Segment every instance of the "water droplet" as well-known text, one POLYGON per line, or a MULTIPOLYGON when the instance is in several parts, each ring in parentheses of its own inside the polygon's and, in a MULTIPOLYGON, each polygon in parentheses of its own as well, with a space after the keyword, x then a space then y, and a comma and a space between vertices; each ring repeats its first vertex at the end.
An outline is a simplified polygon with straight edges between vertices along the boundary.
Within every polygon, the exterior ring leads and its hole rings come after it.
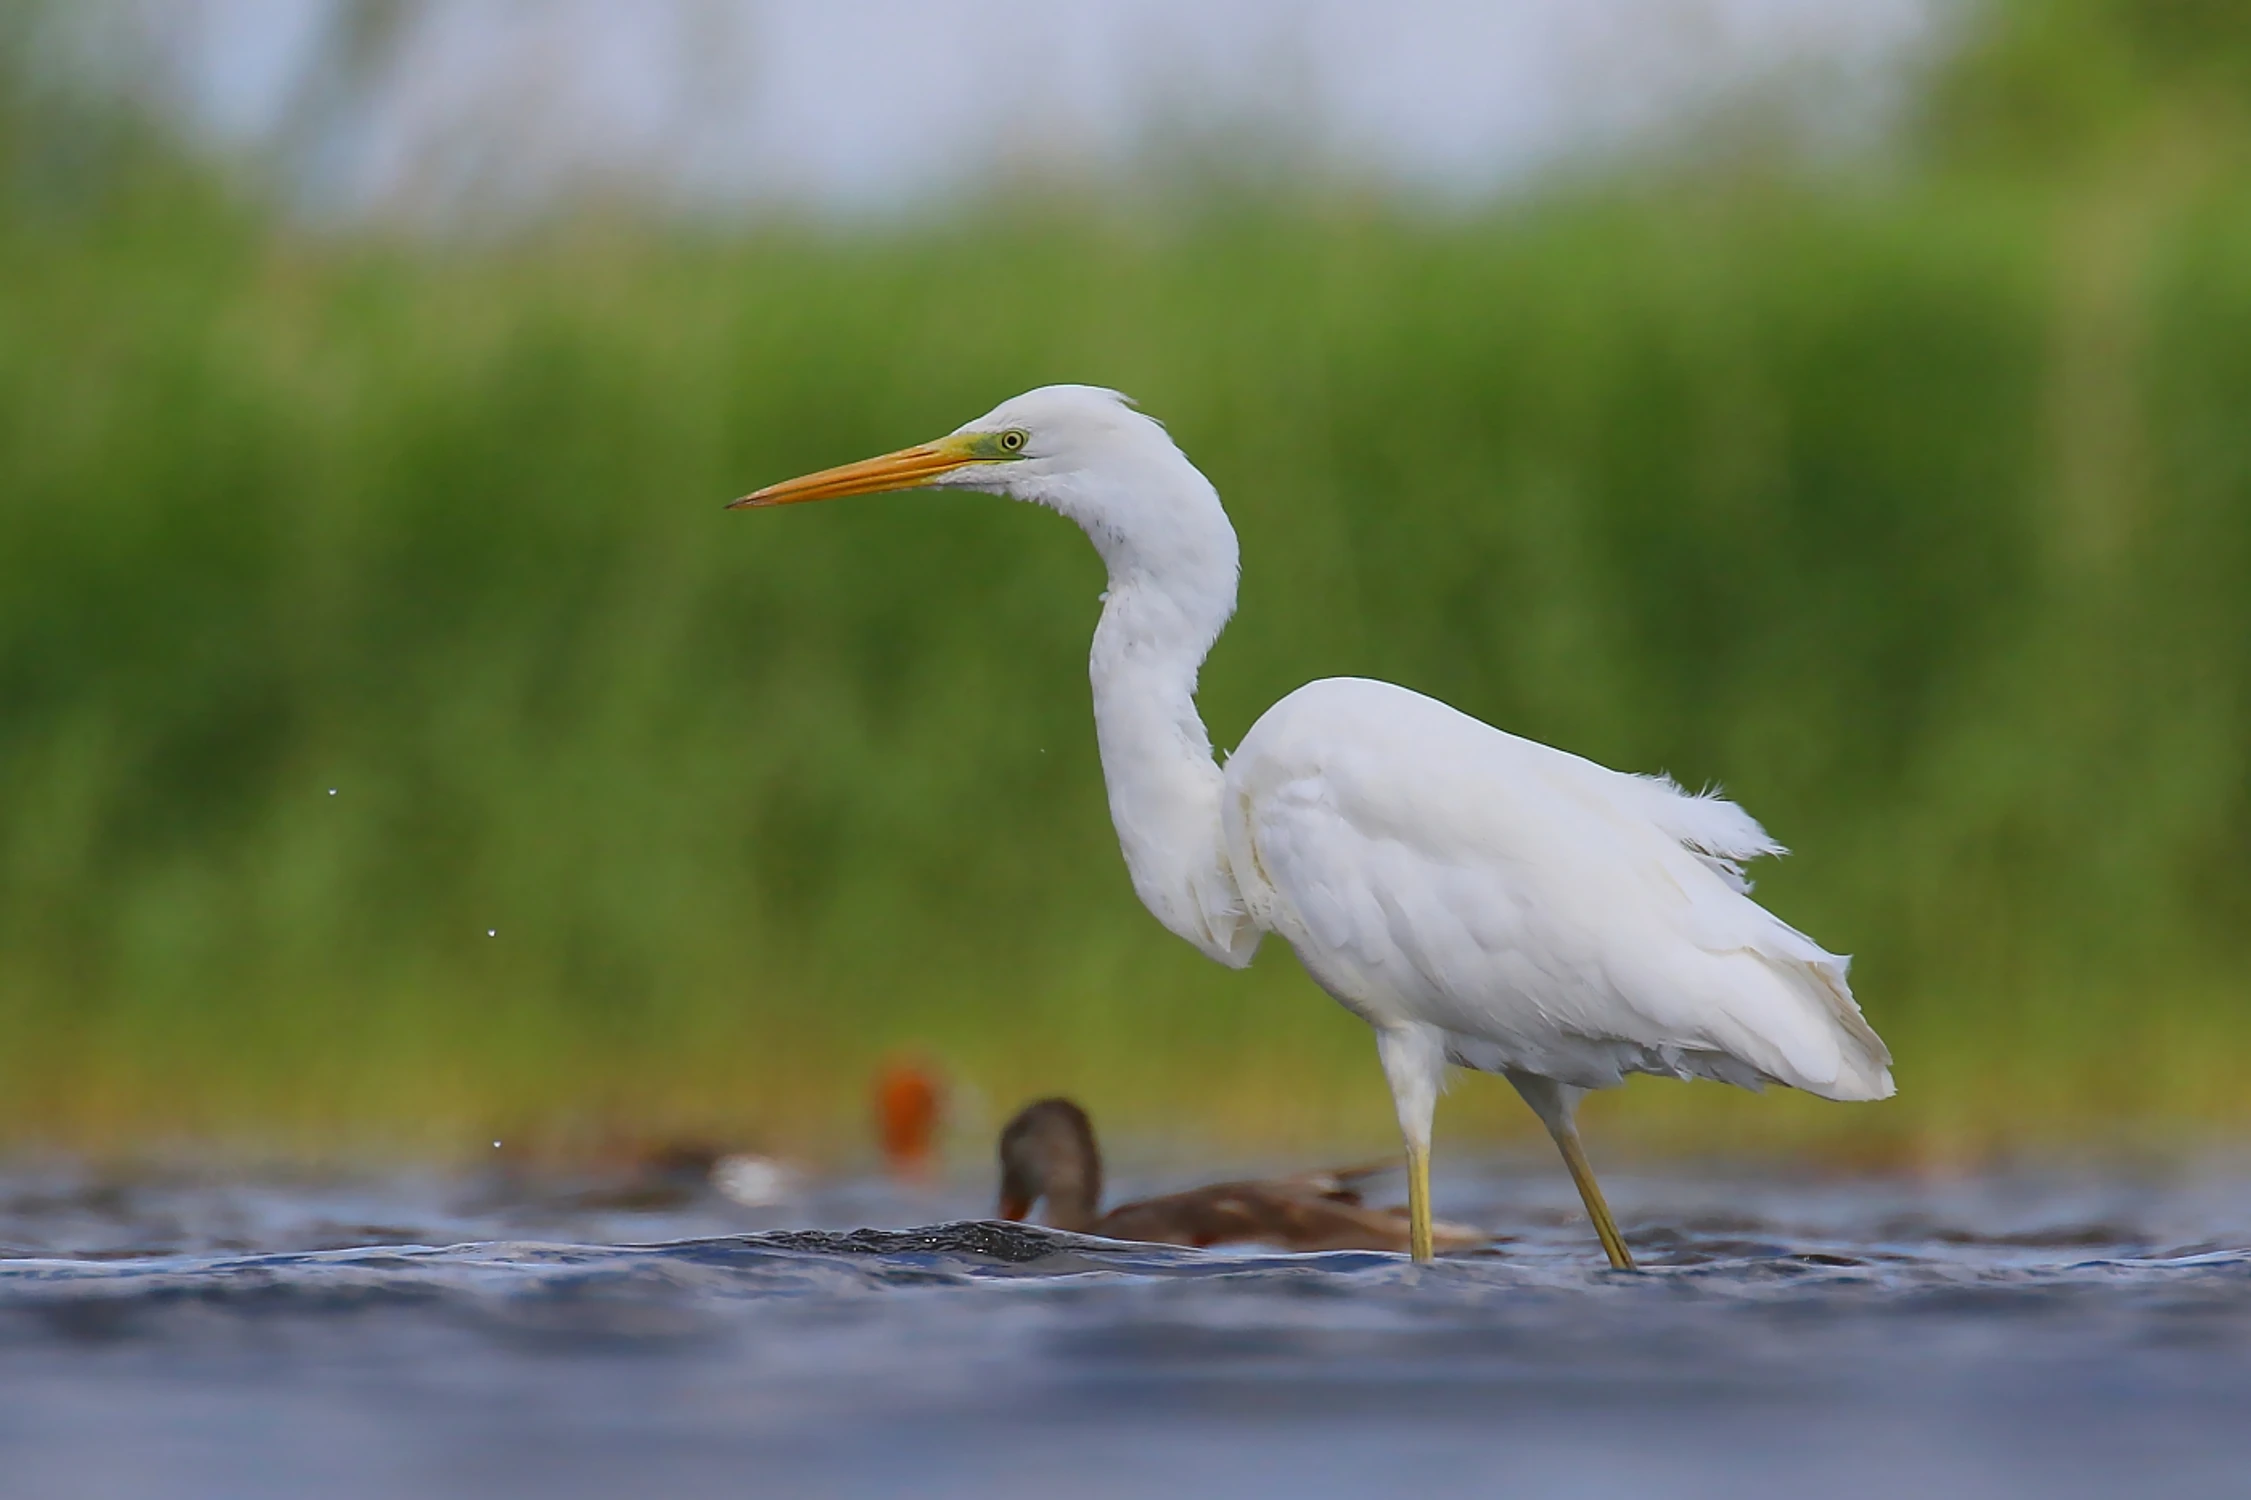
POLYGON ((494 1149, 499 1149, 502 1145, 502 1141, 497 1139, 491 1143, 494 1149))

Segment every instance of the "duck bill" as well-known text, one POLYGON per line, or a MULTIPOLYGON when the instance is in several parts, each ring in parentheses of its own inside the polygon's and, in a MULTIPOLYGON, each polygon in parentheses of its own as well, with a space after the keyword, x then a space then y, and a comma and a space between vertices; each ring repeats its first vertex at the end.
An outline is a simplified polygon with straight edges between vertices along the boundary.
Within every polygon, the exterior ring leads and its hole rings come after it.
POLYGON ((947 438, 773 484, 729 503, 728 509, 761 508, 923 487, 950 471, 977 461, 964 442, 947 438))

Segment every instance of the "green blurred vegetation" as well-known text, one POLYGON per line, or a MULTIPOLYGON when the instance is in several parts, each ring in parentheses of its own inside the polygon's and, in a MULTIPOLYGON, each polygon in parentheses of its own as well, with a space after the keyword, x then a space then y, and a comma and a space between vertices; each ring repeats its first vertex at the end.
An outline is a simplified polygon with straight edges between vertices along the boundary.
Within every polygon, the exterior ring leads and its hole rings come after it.
MULTIPOLYGON (((1160 931, 1133 900, 1108 827, 1082 678, 1100 567, 1064 522, 984 497, 890 497, 755 516, 718 508, 755 484, 937 434, 1018 389, 1065 378, 1119 385, 1165 421, 1226 495, 1246 549, 1242 612, 1208 666, 1203 704, 1222 744, 1310 676, 1383 675, 1611 764, 1724 783, 1800 853, 1763 873, 1762 897, 1857 962, 1859 992, 1900 1057, 1898 1101, 1859 1108, 1642 1082, 1594 1108, 1609 1139, 1917 1157, 2242 1127, 2251 887, 2251 212, 2238 7, 2052 3, 2011 9, 1940 77, 1892 169, 1827 175, 1719 164, 1573 185, 1468 217, 1432 218, 1366 198, 1239 194, 1129 213, 1088 201, 992 202, 947 223, 878 231, 661 225, 591 214, 472 244, 303 229, 114 108, 89 113, 12 84, 0 114, 0 1139, 120 1150, 164 1135, 461 1152, 498 1130, 702 1131, 830 1155, 856 1148, 866 1071, 889 1050, 922 1049, 1001 1110, 1034 1091, 1071 1090, 1118 1129, 1276 1144, 1386 1143, 1389 1111, 1364 1030, 1321 997, 1276 944, 1247 977, 1218 970, 1160 931)), ((1456 1142, 1525 1125, 1504 1087, 1466 1082, 1441 1124, 1456 1142)))

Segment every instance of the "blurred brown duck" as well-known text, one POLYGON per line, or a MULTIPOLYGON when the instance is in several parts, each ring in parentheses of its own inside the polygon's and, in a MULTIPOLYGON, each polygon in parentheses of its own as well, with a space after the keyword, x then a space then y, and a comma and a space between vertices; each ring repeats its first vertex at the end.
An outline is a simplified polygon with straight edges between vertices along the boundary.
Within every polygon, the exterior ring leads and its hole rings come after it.
MULTIPOLYGON (((1364 1249, 1406 1252, 1411 1247, 1407 1211, 1365 1207, 1358 1183, 1390 1168, 1381 1166, 1221 1183, 1121 1205, 1098 1214, 1102 1185, 1101 1157, 1089 1117, 1075 1102, 1053 1097, 1030 1104, 1009 1121, 1000 1138, 1001 1188, 998 1215, 1013 1222, 1027 1218, 1035 1202, 1046 1200, 1045 1222, 1052 1227, 1122 1240, 1201 1247, 1230 1242, 1256 1242, 1299 1251, 1364 1249)), ((1467 1227, 1442 1223, 1433 1227, 1439 1249, 1465 1249, 1489 1243, 1490 1236, 1467 1227)))

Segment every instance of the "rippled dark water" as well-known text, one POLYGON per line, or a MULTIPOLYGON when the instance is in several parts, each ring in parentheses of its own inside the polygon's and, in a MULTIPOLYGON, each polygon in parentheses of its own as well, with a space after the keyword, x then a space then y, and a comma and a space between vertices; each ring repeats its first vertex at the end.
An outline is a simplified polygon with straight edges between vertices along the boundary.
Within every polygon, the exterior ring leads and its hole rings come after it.
POLYGON ((1466 1494, 1708 1496, 2243 1496, 2251 1487, 2251 1179, 2229 1173, 2011 1174, 1937 1184, 1710 1172, 1616 1177, 1611 1195, 1650 1269, 1606 1272, 1557 1172, 1527 1160, 1442 1180, 1442 1209, 1502 1235, 1493 1250, 1419 1269, 1376 1254, 1277 1255, 1138 1248, 970 1221, 979 1197, 846 1184, 760 1210, 714 1196, 434 1178, 242 1182, 157 1177, 103 1184, 64 1170, 0 1175, 0 1490, 7 1497, 328 1496, 1466 1494))

